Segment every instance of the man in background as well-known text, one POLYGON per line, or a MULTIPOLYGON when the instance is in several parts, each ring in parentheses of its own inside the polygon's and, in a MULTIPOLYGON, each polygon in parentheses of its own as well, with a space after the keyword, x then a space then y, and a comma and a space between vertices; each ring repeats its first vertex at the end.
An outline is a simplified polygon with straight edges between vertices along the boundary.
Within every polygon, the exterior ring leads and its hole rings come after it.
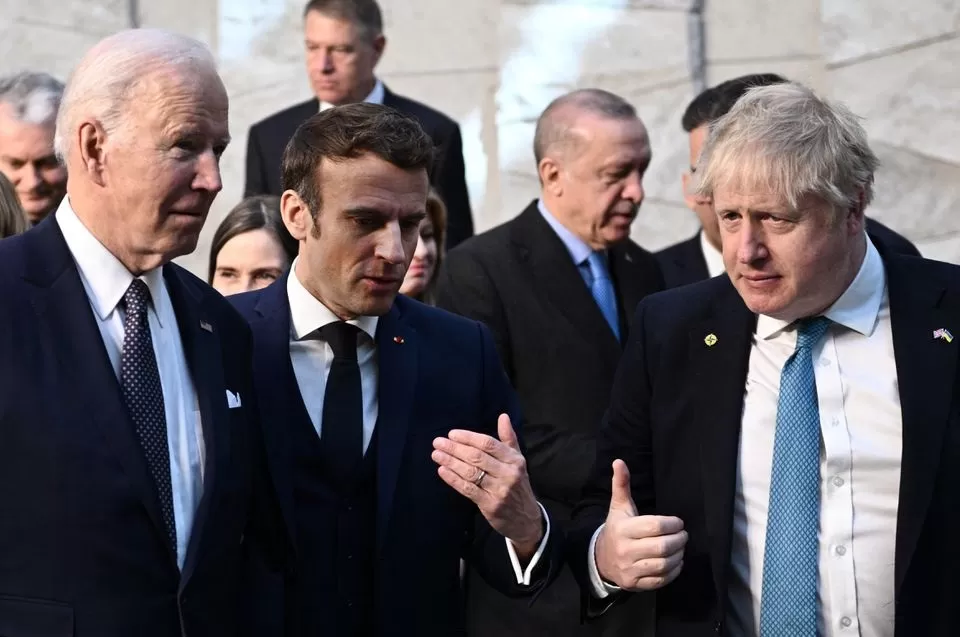
POLYGON ((423 104, 393 93, 374 73, 386 45, 381 11, 376 0, 309 0, 304 11, 304 33, 307 69, 315 98, 277 113, 254 125, 249 132, 247 153, 245 196, 261 194, 281 195, 280 166, 284 148, 298 126, 318 111, 348 103, 366 102, 388 106, 416 118, 434 143, 438 152, 430 173, 432 185, 437 189, 448 209, 447 247, 451 248, 473 234, 473 222, 465 178, 461 133, 458 125, 444 114, 423 104))
POLYGON ((21 72, 0 78, 0 170, 13 184, 29 222, 36 224, 57 208, 65 193, 66 183, 66 168, 59 163, 54 152, 55 123, 64 87, 60 81, 43 72, 21 72))
MULTIPOLYGON (((652 157, 648 133, 630 103, 607 91, 579 90, 557 98, 538 119, 533 149, 541 185, 541 195, 516 218, 469 241, 451 252, 439 278, 438 305, 482 322, 491 329, 510 378, 520 397, 529 470, 535 489, 554 519, 567 520, 593 464, 596 434, 628 331, 628 318, 642 297, 663 288, 655 258, 629 239, 630 227, 644 198, 643 177, 652 157)), ((468 583, 468 624, 471 637, 550 635, 556 637, 594 634, 594 627, 579 625, 579 591, 569 571, 542 593, 534 607, 501 597, 472 571, 468 583)), ((632 629, 641 631, 650 609, 638 598, 632 629)))
MULTIPOLYGON (((710 124, 726 114, 750 88, 788 82, 775 73, 745 75, 725 81, 700 93, 688 106, 682 118, 682 127, 688 133, 690 164, 682 176, 684 199, 687 205, 697 215, 702 227, 693 237, 656 253, 668 288, 691 283, 724 273, 721 251, 719 224, 711 200, 693 193, 696 187, 695 168, 700 153, 708 134, 710 124)), ((868 218, 866 222, 867 231, 875 242, 893 252, 920 257, 919 251, 908 240, 877 221, 868 218)))

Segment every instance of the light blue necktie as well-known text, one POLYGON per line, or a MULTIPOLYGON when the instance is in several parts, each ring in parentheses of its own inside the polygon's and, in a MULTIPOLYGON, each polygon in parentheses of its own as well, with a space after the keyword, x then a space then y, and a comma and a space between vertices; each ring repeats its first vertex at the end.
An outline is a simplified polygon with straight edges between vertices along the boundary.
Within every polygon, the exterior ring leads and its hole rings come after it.
POLYGON ((763 567, 760 628, 760 637, 817 637, 818 540, 820 499, 820 423, 818 399, 811 351, 824 335, 830 324, 829 318, 817 317, 801 321, 798 328, 796 351, 786 362, 781 374, 763 567))
POLYGON ((603 315, 618 340, 620 339, 620 333, 616 298, 614 288, 609 274, 604 256, 598 252, 591 252, 587 260, 591 275, 591 292, 603 315))

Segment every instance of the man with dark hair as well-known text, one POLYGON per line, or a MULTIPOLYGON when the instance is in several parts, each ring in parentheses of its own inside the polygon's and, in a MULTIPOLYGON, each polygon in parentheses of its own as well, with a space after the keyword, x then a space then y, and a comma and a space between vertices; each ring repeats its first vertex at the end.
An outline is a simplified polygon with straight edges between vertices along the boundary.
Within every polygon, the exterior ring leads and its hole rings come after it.
MULTIPOLYGON (((696 182, 694 176, 697 160, 708 134, 710 124, 726 114, 747 91, 753 88, 788 82, 787 78, 771 73, 743 75, 723 82, 702 92, 691 101, 682 117, 682 128, 688 133, 690 161, 689 168, 682 175, 684 199, 688 207, 695 212, 702 226, 694 237, 671 246, 657 253, 667 287, 676 287, 719 275, 724 273, 721 251, 719 225, 711 200, 695 194, 696 182)), ((920 257, 919 251, 905 238, 878 222, 868 218, 866 228, 871 237, 881 248, 892 252, 920 257)))
POLYGON ((381 12, 376 0, 310 0, 304 10, 304 32, 307 68, 315 98, 277 113, 254 125, 249 132, 247 152, 245 196, 260 194, 281 194, 280 164, 285 145, 299 125, 312 115, 333 106, 361 102, 386 105, 414 117, 433 140, 437 153, 429 169, 431 182, 441 195, 447 207, 449 217, 447 247, 452 247, 473 234, 473 219, 466 185, 461 134, 458 124, 444 114, 423 104, 392 93, 375 74, 375 68, 383 53, 386 43, 381 12))
MULTIPOLYGON (((586 89, 563 95, 552 102, 539 117, 533 143, 542 195, 515 219, 476 237, 451 252, 439 278, 438 305, 485 323, 490 329, 521 401, 531 480, 553 519, 567 520, 593 464, 597 428, 605 408, 621 351, 628 338, 628 317, 642 297, 663 288, 655 258, 629 239, 629 230, 644 197, 642 179, 652 157, 647 131, 629 102, 604 90, 586 89)), ((468 576, 468 628, 473 637, 545 635, 556 637, 591 635, 594 628, 579 625, 579 592, 571 574, 566 570, 532 607, 497 596, 474 572, 468 576)), ((651 607, 637 598, 633 626, 640 632, 651 607)))
MULTIPOLYGON (((297 129, 283 156, 281 212, 288 230, 299 242, 299 254, 287 276, 261 291, 230 297, 254 330, 254 382, 261 393, 260 414, 272 426, 266 433, 270 466, 295 554, 295 572, 272 588, 282 587, 288 634, 346 636, 414 635, 443 637, 463 631, 459 560, 466 559, 504 594, 533 596, 552 576, 560 563, 547 516, 534 498, 513 423, 519 424, 516 400, 497 355, 493 338, 483 325, 397 295, 417 244, 429 189, 427 170, 433 155, 433 143, 413 118, 379 105, 353 104, 317 113, 297 129)), ((280 626, 258 625, 256 634, 280 634, 280 626)))

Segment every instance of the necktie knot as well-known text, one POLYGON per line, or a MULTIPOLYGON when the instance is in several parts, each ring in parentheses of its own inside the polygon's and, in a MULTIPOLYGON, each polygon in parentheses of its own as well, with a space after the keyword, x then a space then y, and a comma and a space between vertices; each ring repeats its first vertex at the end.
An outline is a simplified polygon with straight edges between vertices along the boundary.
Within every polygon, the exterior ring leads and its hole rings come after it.
POLYGON ((359 331, 356 327, 348 323, 341 321, 327 324, 320 329, 320 333, 323 338, 331 347, 333 351, 335 359, 343 358, 356 361, 357 357, 357 338, 359 331))
POLYGON ((149 288, 143 280, 135 278, 131 283, 124 295, 123 299, 125 310, 128 314, 139 316, 145 314, 151 298, 149 288))
POLYGON ((594 251, 588 255, 586 262, 590 270, 592 277, 596 280, 609 280, 609 275, 605 257, 603 253, 594 251))
POLYGON ((802 319, 798 322, 797 339, 797 350, 804 349, 812 349, 824 336, 831 323, 830 319, 821 316, 802 319))

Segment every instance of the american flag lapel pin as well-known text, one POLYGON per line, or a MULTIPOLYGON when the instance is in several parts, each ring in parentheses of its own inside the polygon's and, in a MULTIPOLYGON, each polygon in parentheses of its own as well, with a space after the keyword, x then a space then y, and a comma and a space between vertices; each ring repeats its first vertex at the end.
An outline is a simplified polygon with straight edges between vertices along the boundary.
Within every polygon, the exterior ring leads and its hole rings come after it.
POLYGON ((948 343, 952 342, 953 337, 950 331, 945 328, 940 328, 933 331, 933 335, 934 339, 939 339, 943 340, 948 343))
POLYGON ((200 328, 205 331, 212 333, 213 333, 213 329, 211 324, 205 321, 201 320, 200 323, 200 328))

